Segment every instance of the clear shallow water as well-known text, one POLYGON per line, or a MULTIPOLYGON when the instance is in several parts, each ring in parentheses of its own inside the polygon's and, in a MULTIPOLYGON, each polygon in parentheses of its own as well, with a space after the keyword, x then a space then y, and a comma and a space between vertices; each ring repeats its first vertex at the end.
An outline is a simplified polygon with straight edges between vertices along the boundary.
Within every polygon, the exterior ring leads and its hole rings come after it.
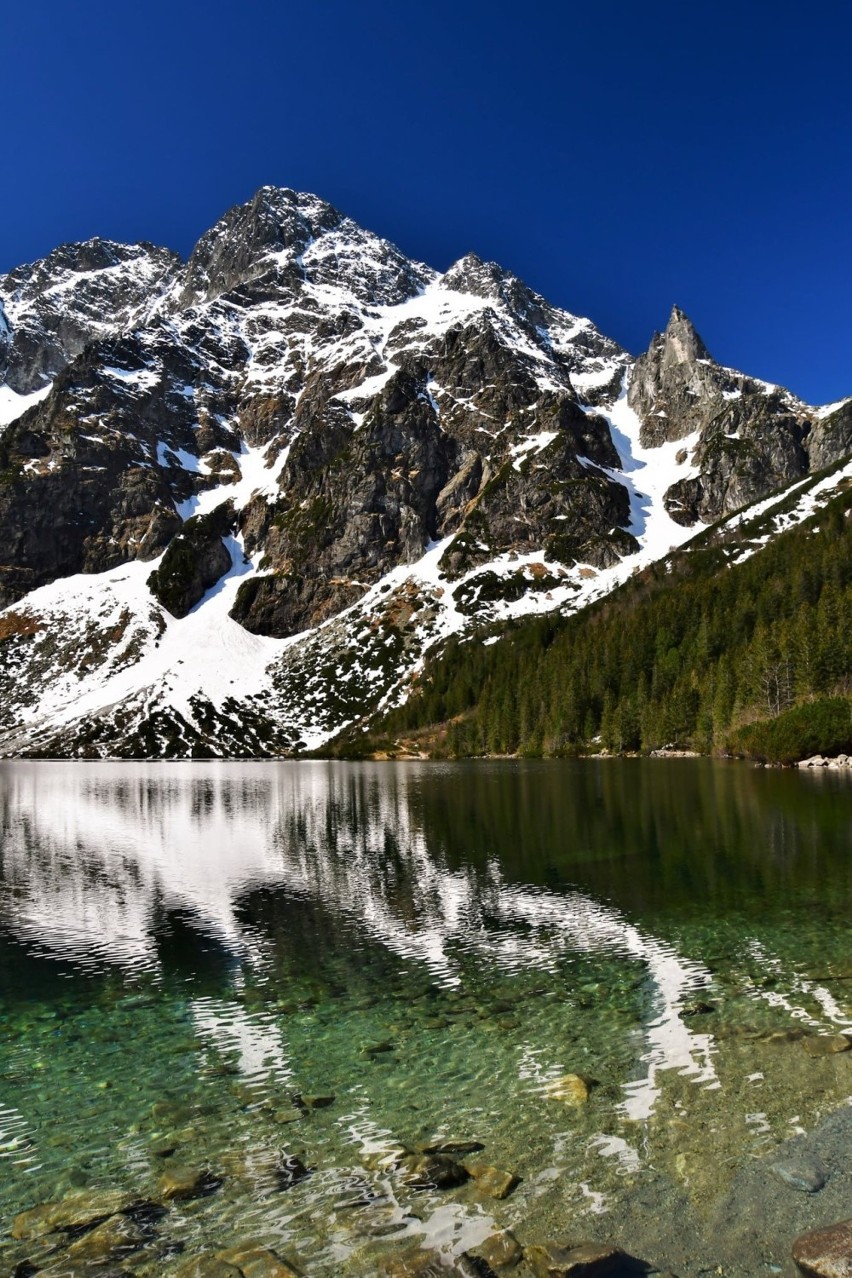
MULTIPOLYGON (((174 1206, 149 1245, 121 1262, 126 1272, 176 1274, 189 1255, 252 1240, 295 1258, 309 1275, 374 1274, 383 1260, 424 1245, 450 1258, 504 1226, 526 1243, 567 1236, 612 1238, 661 1265, 697 1273, 714 1260, 713 1212, 741 1167, 841 1105, 852 1092, 852 1053, 813 1061, 795 1034, 852 1028, 850 785, 844 774, 778 773, 704 760, 449 764, 0 764, 0 1228, 7 1230, 18 1212, 66 1194, 115 1187, 155 1199, 170 1168, 210 1168, 223 1182, 214 1194, 174 1206), (396 1163, 401 1145, 413 1150, 439 1138, 478 1140, 486 1147, 476 1158, 522 1178, 505 1202, 491 1198, 476 1182, 443 1191, 412 1188, 396 1163), (553 1081, 571 1072, 594 1082, 588 1102, 574 1107, 553 1096, 553 1081), (298 1157, 311 1174, 285 1190, 274 1165, 285 1156, 298 1157)), ((41 1244, 12 1242, 0 1237, 0 1271, 35 1257, 41 1244)), ((777 1271, 763 1253, 743 1258, 744 1274, 777 1271)))

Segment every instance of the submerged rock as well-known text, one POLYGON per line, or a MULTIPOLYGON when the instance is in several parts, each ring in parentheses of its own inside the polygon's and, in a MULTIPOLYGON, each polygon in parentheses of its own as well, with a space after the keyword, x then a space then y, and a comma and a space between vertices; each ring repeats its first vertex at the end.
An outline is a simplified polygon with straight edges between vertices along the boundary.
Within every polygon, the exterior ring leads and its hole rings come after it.
POLYGON ((417 1250, 398 1256, 386 1258, 379 1262, 377 1273, 381 1278, 482 1278, 482 1270, 475 1261, 463 1256, 447 1264, 446 1258, 438 1253, 417 1250))
POLYGON ((584 1243, 573 1247, 565 1247, 553 1244, 535 1245, 525 1248, 524 1257, 537 1278, 605 1278, 623 1269, 631 1267, 631 1258, 619 1248, 609 1244, 584 1243))
POLYGON ((220 1187, 223 1180, 208 1168, 192 1168, 177 1166, 170 1166, 160 1177, 158 1188, 160 1193, 165 1200, 184 1201, 210 1194, 220 1187))
POLYGON ((158 1120, 167 1120, 170 1130, 189 1122, 195 1117, 195 1112, 192 1106, 169 1100, 154 1102, 151 1106, 151 1116, 158 1120))
POLYGON ((325 1108, 331 1106, 335 1101, 335 1094, 296 1094, 292 1099, 293 1104, 301 1108, 305 1108, 310 1110, 325 1108))
POLYGON ((142 1247, 148 1239, 148 1234, 130 1219, 120 1214, 108 1219, 87 1232, 70 1244, 66 1255, 76 1261, 95 1261, 104 1262, 126 1256, 142 1247))
POLYGON ((36 1238, 55 1231, 76 1230, 92 1227, 132 1206, 136 1200, 134 1195, 122 1190, 99 1190, 70 1194, 60 1201, 40 1204, 19 1214, 12 1222, 11 1235, 14 1239, 25 1240, 36 1238))
POLYGON ((270 1119, 275 1123, 281 1125, 286 1125, 300 1121, 303 1118, 306 1111, 293 1107, 276 1108, 268 1112, 270 1119))
POLYGON ((274 1172, 278 1188, 282 1190, 288 1190, 311 1174, 311 1170, 297 1156, 290 1154, 282 1154, 277 1160, 274 1167, 274 1172))
POLYGON ((272 1250, 257 1245, 249 1244, 218 1253, 217 1259, 234 1267, 243 1278, 300 1278, 300 1272, 291 1262, 272 1250))
POLYGON ((504 1271, 515 1268, 523 1258, 523 1249, 515 1237, 510 1231, 506 1230, 489 1236, 468 1254, 476 1261, 481 1261, 491 1269, 495 1271, 504 1271))
POLYGON ((371 1058, 395 1051, 395 1045, 389 1040, 383 1040, 376 1043, 366 1045, 361 1049, 362 1055, 371 1058))
POLYGON ((809 1056, 817 1058, 842 1053, 848 1051, 852 1048, 852 1038, 842 1033, 831 1035, 809 1035, 801 1039, 803 1048, 809 1056))
POLYGON ((485 1146, 482 1142, 475 1140, 449 1140, 440 1140, 422 1147, 422 1152, 427 1155, 444 1154, 457 1157, 477 1153, 484 1150, 485 1146))
POLYGON ((577 1074, 569 1073, 548 1083, 545 1087, 544 1093, 547 1098, 561 1101, 567 1104, 578 1106, 588 1101, 591 1088, 590 1081, 577 1074))
POLYGON ((451 1188, 461 1185, 471 1177, 468 1169, 447 1155, 436 1154, 434 1155, 410 1156, 402 1160, 405 1182, 413 1189, 440 1189, 451 1188))
POLYGON ((682 1010, 682 1016, 687 1018, 712 1014, 717 1011, 716 1006, 706 1001, 698 1000, 685 1005, 682 1010))
POLYGON ((177 1271, 176 1278, 301 1278, 301 1270, 274 1251, 252 1243, 213 1253, 207 1253, 189 1258, 177 1271))
POLYGON ((414 1151, 409 1147, 400 1143, 396 1143, 370 1153, 363 1154, 361 1160, 364 1168, 370 1171, 385 1171, 400 1168, 406 1160, 416 1156, 414 1151))
POLYGON ((771 1165, 772 1172, 781 1180, 792 1187, 806 1193, 815 1193, 822 1189, 828 1180, 828 1172, 819 1159, 802 1154, 781 1159, 771 1165))
POLYGON ((474 1179, 479 1190, 493 1198, 499 1200, 507 1198, 519 1183, 519 1178, 515 1173, 507 1171, 488 1165, 465 1164, 466 1168, 474 1179))
POLYGON ((243 1278, 240 1270, 234 1265, 214 1254, 204 1254, 206 1255, 192 1257, 182 1265, 176 1272, 175 1278, 243 1278))
POLYGON ((852 1219, 800 1235, 793 1244, 792 1256, 801 1273, 810 1278, 852 1278, 852 1219))

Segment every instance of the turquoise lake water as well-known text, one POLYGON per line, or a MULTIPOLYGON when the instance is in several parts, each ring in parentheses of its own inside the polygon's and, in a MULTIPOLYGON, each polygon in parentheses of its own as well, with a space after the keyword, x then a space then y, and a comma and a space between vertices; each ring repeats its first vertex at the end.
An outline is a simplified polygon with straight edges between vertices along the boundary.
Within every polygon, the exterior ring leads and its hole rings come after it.
MULTIPOLYGON (((120 1189, 131 1199, 159 1201, 174 1169, 208 1173, 207 1193, 177 1203, 122 1258, 116 1273, 178 1275, 192 1260, 248 1241, 287 1257, 309 1277, 415 1272, 420 1251, 449 1263, 505 1227, 524 1244, 549 1239, 612 1239, 656 1266, 686 1273, 781 1273, 790 1238, 738 1243, 742 1263, 717 1255, 719 1207, 741 1171, 844 1105, 852 1094, 852 1052, 812 1058, 804 1040, 852 1029, 852 782, 844 774, 769 771, 709 760, 629 760, 449 764, 213 763, 148 764, 0 763, 0 1273, 111 1273, 110 1261, 69 1261, 70 1235, 12 1239, 14 1219, 35 1205, 120 1189), (496 1199, 477 1175, 455 1188, 424 1187, 410 1171, 419 1150, 440 1141, 475 1142, 484 1147, 463 1159, 476 1172, 488 1165, 519 1179, 512 1193, 496 1199), (587 1099, 566 1098, 565 1076, 582 1078, 587 1099)), ((818 1217, 819 1195, 790 1198, 789 1230, 818 1217)))

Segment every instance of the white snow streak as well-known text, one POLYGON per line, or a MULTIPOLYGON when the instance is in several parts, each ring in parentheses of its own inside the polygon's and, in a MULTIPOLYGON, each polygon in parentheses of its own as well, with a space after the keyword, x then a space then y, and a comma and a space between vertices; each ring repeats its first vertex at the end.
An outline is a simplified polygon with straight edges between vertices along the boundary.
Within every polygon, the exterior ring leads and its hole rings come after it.
POLYGON ((0 428, 6 427, 18 418, 29 408, 45 399, 52 388, 52 382, 46 386, 27 395, 19 395, 9 387, 5 385, 0 385, 0 428))

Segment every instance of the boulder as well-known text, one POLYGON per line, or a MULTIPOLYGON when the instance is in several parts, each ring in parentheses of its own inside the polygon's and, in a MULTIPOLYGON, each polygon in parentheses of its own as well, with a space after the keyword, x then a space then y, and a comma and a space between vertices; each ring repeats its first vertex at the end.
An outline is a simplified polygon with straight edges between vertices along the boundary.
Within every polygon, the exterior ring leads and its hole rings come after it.
POLYGON ((852 1219, 800 1235, 793 1243, 792 1256, 800 1272, 808 1278, 852 1278, 852 1219))
POLYGON ((175 617, 182 618, 200 601, 208 589, 212 588, 232 566, 231 553, 223 539, 233 528, 234 512, 230 502, 225 502, 209 515, 191 518, 171 541, 161 562, 148 578, 148 586, 155 598, 175 617))

